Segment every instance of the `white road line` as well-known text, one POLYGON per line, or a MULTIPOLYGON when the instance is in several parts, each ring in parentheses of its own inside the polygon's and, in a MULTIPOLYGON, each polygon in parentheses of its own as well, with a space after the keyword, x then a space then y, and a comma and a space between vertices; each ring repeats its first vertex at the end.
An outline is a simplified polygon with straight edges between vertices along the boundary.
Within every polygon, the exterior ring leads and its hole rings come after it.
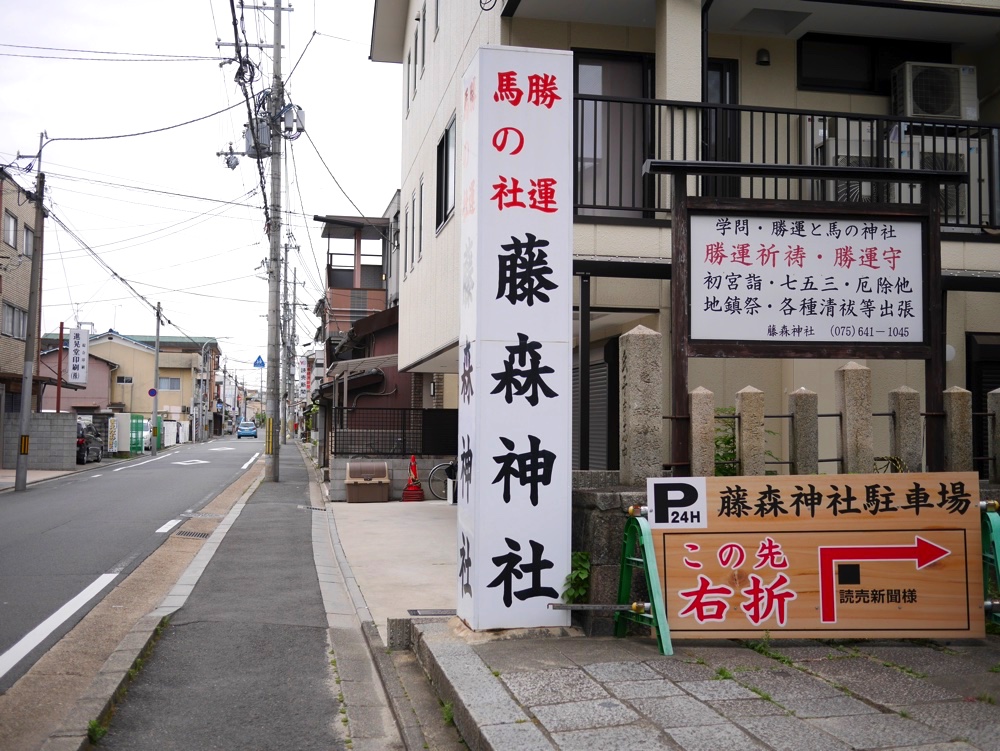
POLYGON ((256 452, 248 461, 248 462, 242 465, 241 469, 246 469, 253 464, 254 461, 259 457, 260 453, 256 452))
POLYGON ((170 456, 173 454, 165 454, 143 461, 127 465, 111 470, 114 472, 118 472, 127 469, 139 466, 165 458, 170 456))
POLYGON ((158 533, 165 533, 175 526, 181 523, 182 519, 175 519, 168 522, 154 532, 158 533))
POLYGON ((117 577, 117 574, 109 573, 100 576, 91 584, 70 601, 65 604, 0 656, 0 679, 33 649, 41 643, 63 623, 67 620, 117 577))

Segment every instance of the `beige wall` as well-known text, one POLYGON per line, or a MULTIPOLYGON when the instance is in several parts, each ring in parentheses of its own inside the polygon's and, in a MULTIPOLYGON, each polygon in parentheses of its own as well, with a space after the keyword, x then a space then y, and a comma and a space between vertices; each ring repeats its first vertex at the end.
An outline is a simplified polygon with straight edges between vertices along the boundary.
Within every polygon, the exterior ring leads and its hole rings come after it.
MULTIPOLYGON (((16 247, 7 246, 0 233, 0 298, 5 302, 27 313, 32 261, 24 255, 24 243, 23 230, 25 226, 34 229, 35 221, 35 204, 27 202, 25 194, 15 182, 0 179, 2 190, 0 197, 0 221, 4 212, 10 211, 17 219, 16 247)), ((0 371, 21 374, 24 368, 24 340, 0 334, 0 371)), ((37 375, 37 366, 34 371, 37 375)))
MULTIPOLYGON (((154 399, 148 395, 149 389, 154 387, 154 353, 152 349, 113 337, 101 335, 90 340, 90 353, 119 364, 112 379, 110 399, 111 403, 124 403, 126 412, 141 413, 151 413, 154 399), (119 384, 115 382, 118 376, 132 376, 132 384, 119 384)), ((182 407, 191 407, 194 396, 194 380, 201 354, 161 352, 159 360, 160 378, 180 378, 180 390, 159 390, 157 407, 161 414, 180 413, 182 407)))

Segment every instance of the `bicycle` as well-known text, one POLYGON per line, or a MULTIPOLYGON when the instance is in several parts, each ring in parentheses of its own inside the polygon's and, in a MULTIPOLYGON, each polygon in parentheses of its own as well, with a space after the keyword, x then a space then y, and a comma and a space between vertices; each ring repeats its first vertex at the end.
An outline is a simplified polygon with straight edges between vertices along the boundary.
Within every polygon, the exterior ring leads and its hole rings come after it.
POLYGON ((436 498, 440 500, 446 500, 448 482, 456 479, 457 475, 457 464, 455 458, 447 462, 443 462, 436 465, 429 471, 427 478, 427 487, 431 494, 436 498))

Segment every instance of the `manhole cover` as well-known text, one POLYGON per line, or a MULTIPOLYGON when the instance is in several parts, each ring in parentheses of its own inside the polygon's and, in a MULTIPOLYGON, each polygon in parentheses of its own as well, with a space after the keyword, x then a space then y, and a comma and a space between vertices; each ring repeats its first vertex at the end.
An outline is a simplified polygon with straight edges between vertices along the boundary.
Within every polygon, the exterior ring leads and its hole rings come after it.
POLYGON ((211 533, 207 532, 199 532, 184 530, 180 530, 174 533, 174 536, 196 539, 207 539, 211 533))

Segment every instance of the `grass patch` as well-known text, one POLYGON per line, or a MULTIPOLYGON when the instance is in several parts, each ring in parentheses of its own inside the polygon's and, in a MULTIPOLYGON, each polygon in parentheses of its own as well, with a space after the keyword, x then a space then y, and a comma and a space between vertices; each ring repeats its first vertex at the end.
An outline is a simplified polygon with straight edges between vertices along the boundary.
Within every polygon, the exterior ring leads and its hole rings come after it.
POLYGON ((766 692, 760 689, 753 687, 747 687, 750 691, 754 693, 766 701, 774 703, 773 698, 766 692))
POLYGON ((453 705, 450 701, 446 703, 441 703, 441 711, 442 717, 446 725, 454 725, 454 712, 453 705))
POLYGON ((714 678, 716 680, 734 679, 733 673, 728 669, 724 667, 719 667, 716 671, 714 678))
POLYGON ((988 693, 984 692, 976 697, 978 701, 986 704, 995 705, 996 701, 992 695, 988 693))
POLYGON ((91 720, 88 724, 87 735, 89 743, 96 744, 107 734, 107 728, 103 727, 97 720, 91 720))

